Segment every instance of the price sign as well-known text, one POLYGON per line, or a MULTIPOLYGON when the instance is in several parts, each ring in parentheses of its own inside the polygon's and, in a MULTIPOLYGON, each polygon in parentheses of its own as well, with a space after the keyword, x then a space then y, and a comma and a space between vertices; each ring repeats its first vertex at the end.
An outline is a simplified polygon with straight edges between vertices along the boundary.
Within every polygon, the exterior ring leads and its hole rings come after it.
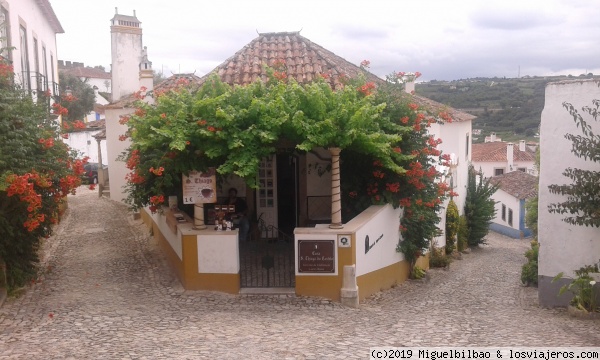
POLYGON ((203 173, 194 171, 190 172, 188 176, 183 175, 183 196, 184 204, 209 203, 214 203, 217 201, 216 182, 215 168, 210 168, 208 172, 203 173))

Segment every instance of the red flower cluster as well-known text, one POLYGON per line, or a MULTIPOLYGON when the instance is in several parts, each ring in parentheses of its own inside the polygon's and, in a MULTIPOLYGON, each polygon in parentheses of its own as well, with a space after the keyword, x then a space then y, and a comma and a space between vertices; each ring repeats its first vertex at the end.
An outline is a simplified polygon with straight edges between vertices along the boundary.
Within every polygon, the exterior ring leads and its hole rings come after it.
POLYGON ((273 76, 277 79, 279 80, 283 80, 287 78, 287 76, 286 72, 282 71, 274 71, 274 72, 273 76))
POLYGON ((394 147, 393 150, 395 153, 401 153, 401 148, 399 147, 394 147))
POLYGON ((411 110, 416 111, 419 107, 420 106, 414 103, 410 103, 409 105, 408 103, 408 106, 411 110))
POLYGON ((128 135, 119 135, 119 141, 124 141, 128 139, 128 135))
POLYGON ((41 138, 38 141, 39 143, 43 145, 44 149, 48 149, 54 146, 54 139, 52 138, 45 139, 41 138))
POLYGON ((380 179, 384 178, 385 175, 386 174, 379 170, 377 170, 373 172, 373 176, 380 179))
POLYGON ((374 195, 378 193, 378 184, 376 183, 369 183, 367 186, 367 194, 370 196, 374 195))
POLYGON ((361 60, 360 66, 364 68, 369 68, 370 66, 370 61, 368 60, 363 60, 362 62, 361 60))
POLYGON ((386 190, 392 192, 392 193, 396 193, 398 192, 400 188, 400 184, 397 182, 393 183, 386 183, 386 190))
POLYGON ((119 120, 119 124, 124 125, 130 120, 130 117, 126 115, 121 115, 119 120))
POLYGON ((405 116, 401 118, 400 121, 403 124, 408 124, 409 120, 409 117, 407 116, 405 116))
POLYGON ((359 194, 355 191, 351 191, 350 193, 349 191, 349 196, 352 198, 356 198, 358 195, 359 194))
POLYGON ((59 103, 56 103, 52 104, 52 110, 53 114, 60 116, 64 116, 68 115, 68 109, 64 107, 59 103))
POLYGON ((152 196, 150 199, 150 203, 153 205, 158 205, 164 202, 164 196, 162 195, 158 195, 160 196, 152 196))
POLYGON ((152 167, 149 169, 149 173, 150 172, 157 176, 162 176, 162 175, 164 171, 164 167, 159 167, 158 169, 154 169, 154 167, 152 167))
POLYGON ((77 101, 78 99, 78 98, 71 94, 69 94, 61 96, 62 101, 71 102, 77 101))
POLYGON ((142 176, 136 171, 134 172, 132 172, 126 175, 125 179, 130 183, 133 184, 140 184, 144 183, 146 179, 142 176))
POLYGON ((412 162, 409 164, 409 168, 406 173, 408 177, 408 183, 414 186, 417 190, 421 190, 425 188, 425 184, 420 180, 425 174, 425 170, 423 170, 423 165, 419 162, 412 162))
POLYGON ((369 82, 359 87, 358 91, 362 93, 366 96, 370 96, 375 88, 375 84, 373 82, 369 82))
POLYGON ((328 80, 330 78, 330 74, 326 73, 321 73, 320 75, 323 79, 328 80))
POLYGON ((135 115, 141 117, 145 116, 146 115, 146 111, 145 110, 141 108, 137 108, 135 112, 135 115))
POLYGON ((76 129, 85 129, 86 127, 85 122, 84 124, 81 120, 77 120, 73 123, 73 127, 76 129))
POLYGON ((160 117, 163 119, 167 118, 166 117, 166 114, 165 113, 161 113, 160 117))
POLYGON ((444 111, 442 111, 437 115, 445 121, 451 123, 453 120, 451 116, 448 112, 444 111))
POLYGON ((0 77, 5 78, 11 77, 13 75, 14 69, 12 65, 7 64, 4 62, 0 62, 0 77))
POLYGON ((199 126, 203 126, 208 122, 205 120, 198 120, 197 123, 199 126))
POLYGON ((134 170, 137 165, 139 164, 140 160, 140 151, 136 149, 132 151, 126 163, 126 167, 130 170, 134 170))

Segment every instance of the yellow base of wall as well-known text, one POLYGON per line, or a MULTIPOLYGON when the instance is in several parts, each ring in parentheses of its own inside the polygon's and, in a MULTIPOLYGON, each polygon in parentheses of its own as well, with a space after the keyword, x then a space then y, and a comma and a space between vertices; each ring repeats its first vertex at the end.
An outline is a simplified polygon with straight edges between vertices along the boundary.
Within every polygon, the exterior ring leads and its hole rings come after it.
POLYGON ((152 218, 146 211, 142 210, 141 217, 144 223, 149 227, 151 227, 155 238, 166 257, 170 267, 186 290, 201 290, 218 291, 233 294, 238 294, 240 290, 240 274, 235 274, 203 273, 198 273, 197 244, 197 236, 193 235, 182 236, 182 254, 183 260, 178 256, 164 236, 152 218))

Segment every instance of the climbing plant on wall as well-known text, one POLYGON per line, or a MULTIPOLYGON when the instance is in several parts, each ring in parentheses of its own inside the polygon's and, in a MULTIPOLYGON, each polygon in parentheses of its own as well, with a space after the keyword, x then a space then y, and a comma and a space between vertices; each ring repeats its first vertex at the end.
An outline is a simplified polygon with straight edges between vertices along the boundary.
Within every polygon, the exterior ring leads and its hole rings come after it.
POLYGON ((120 120, 129 129, 122 139, 131 138, 133 144, 122 157, 131 171, 128 177, 128 203, 135 208, 149 205, 153 211, 180 186, 180 176, 191 171, 215 167, 220 175, 235 174, 245 179, 249 186, 256 186, 256 176, 260 159, 275 152, 277 143, 282 140, 293 143, 298 151, 309 151, 317 147, 341 149, 342 166, 354 166, 354 172, 342 169, 343 201, 350 211, 345 213, 347 219, 372 204, 389 203, 396 207, 404 206, 402 251, 412 263, 428 246, 428 242, 437 232, 437 209, 448 188, 436 182, 437 174, 434 166, 440 162, 440 152, 435 148, 441 141, 425 135, 427 126, 436 121, 435 117, 417 105, 394 85, 377 87, 363 78, 349 79, 343 88, 334 91, 325 80, 326 75, 310 84, 301 85, 278 74, 276 70, 268 69, 268 82, 258 81, 246 86, 229 87, 213 74, 198 89, 183 86, 155 95, 155 105, 138 102, 135 113, 120 120))
MULTIPOLYGON (((4 62, 0 62, 0 260, 6 263, 8 283, 9 288, 19 287, 36 274, 37 250, 40 238, 50 236, 53 226, 58 220, 59 208, 65 196, 70 193, 80 184, 85 160, 77 160, 59 137, 60 132, 56 116, 50 114, 48 97, 39 97, 35 103, 30 94, 19 89, 13 82, 12 66, 4 62)), ((55 111, 60 112, 59 107, 54 107, 55 111)))
MULTIPOLYGON (((565 201, 552 204, 548 207, 551 213, 570 214, 562 220, 570 224, 577 225, 600 227, 600 181, 600 172, 596 171, 574 168, 568 168, 562 173, 566 177, 571 179, 572 183, 563 185, 550 185, 549 189, 551 193, 562 195, 567 197, 565 201)), ((592 131, 592 127, 587 120, 583 118, 582 113, 597 122, 599 114, 600 100, 596 99, 592 101, 592 106, 584 106, 581 112, 568 102, 562 105, 568 110, 577 126, 581 131, 582 135, 566 134, 565 138, 572 142, 572 152, 578 157, 600 164, 600 135, 592 131)))

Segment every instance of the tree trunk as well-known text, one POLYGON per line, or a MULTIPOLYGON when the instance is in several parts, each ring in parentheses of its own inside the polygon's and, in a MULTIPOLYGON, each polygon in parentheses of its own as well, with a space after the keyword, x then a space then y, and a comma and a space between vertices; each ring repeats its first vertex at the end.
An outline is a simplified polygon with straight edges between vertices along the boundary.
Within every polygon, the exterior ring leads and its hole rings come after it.
POLYGON ((340 181, 340 176, 339 157, 341 150, 340 148, 328 148, 332 156, 332 192, 331 223, 329 228, 334 229, 339 229, 343 228, 342 222, 341 211, 341 204, 340 181))

